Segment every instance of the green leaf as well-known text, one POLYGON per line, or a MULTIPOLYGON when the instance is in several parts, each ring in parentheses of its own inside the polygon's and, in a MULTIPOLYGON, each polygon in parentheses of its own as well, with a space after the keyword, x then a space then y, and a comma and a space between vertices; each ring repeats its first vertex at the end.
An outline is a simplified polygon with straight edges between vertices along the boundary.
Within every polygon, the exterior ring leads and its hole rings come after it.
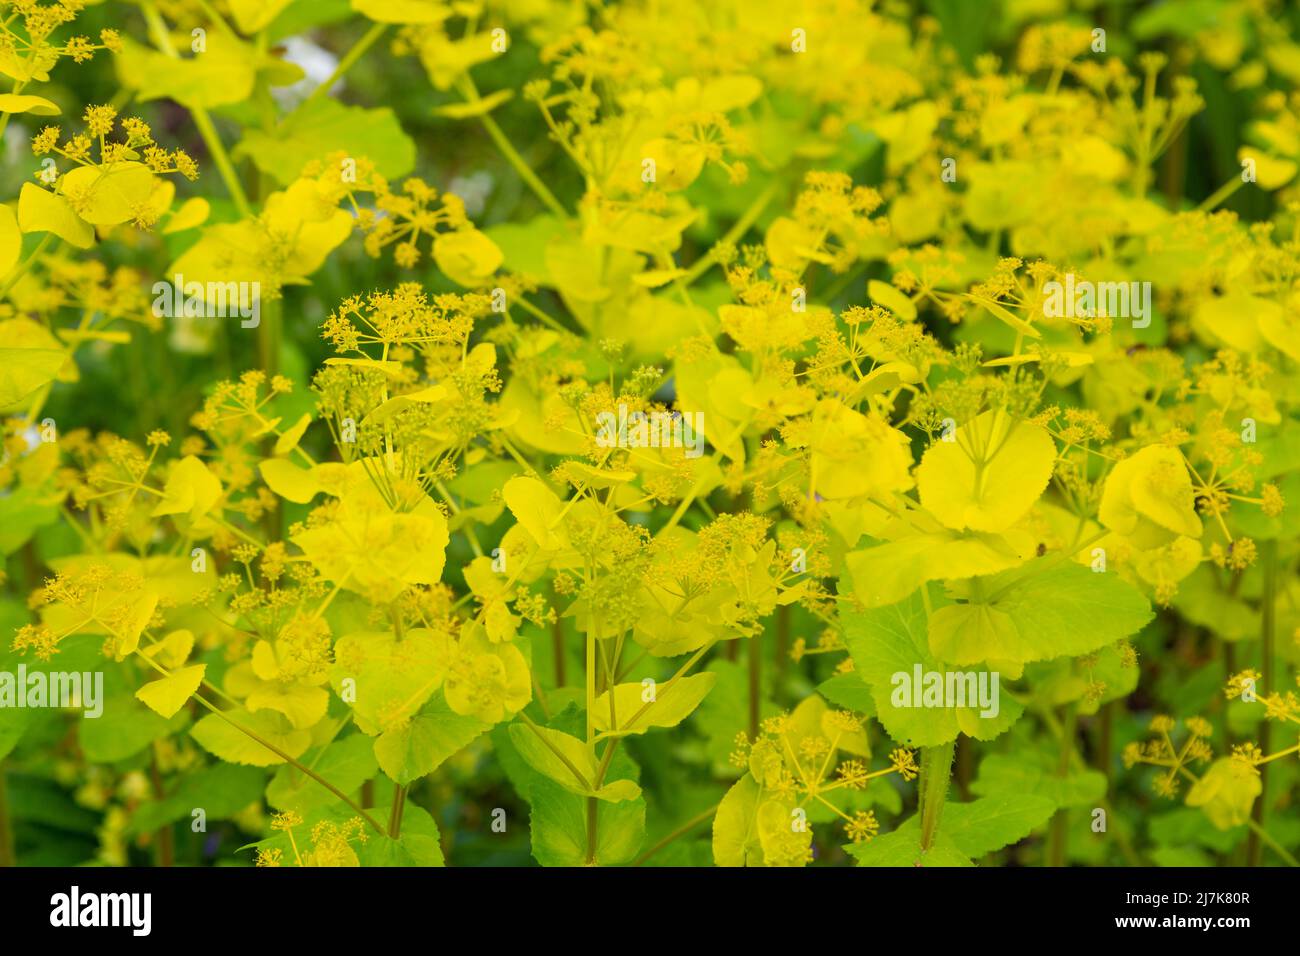
POLYGON ((916 817, 912 817, 896 830, 867 842, 845 846, 846 852, 857 860, 858 866, 879 867, 969 867, 973 865, 968 856, 962 852, 941 828, 929 850, 923 850, 920 843, 920 830, 916 817))
MULTIPOLYGON (((374 741, 363 734, 354 734, 329 744, 322 753, 315 749, 303 755, 305 764, 345 793, 353 794, 368 780, 374 776, 378 766, 374 751, 374 741)), ((305 816, 315 809, 338 804, 338 798, 317 781, 291 766, 285 765, 279 769, 266 789, 266 799, 271 805, 283 810, 294 810, 305 816)))
POLYGON ((1054 801, 1046 797, 1019 793, 1000 793, 967 803, 947 804, 941 818, 941 829, 957 848, 974 860, 1009 845, 1019 842, 1048 821, 1056 811, 1057 807, 1054 801))
POLYGON ((437 824, 427 811, 408 802, 404 810, 399 838, 394 840, 386 836, 380 837, 367 828, 367 842, 356 847, 358 858, 363 866, 386 867, 444 867, 445 861, 441 846, 440 832, 437 824))
POLYGON ((306 164, 340 152, 350 159, 370 159, 379 174, 391 180, 406 175, 415 167, 415 146, 390 108, 371 109, 345 105, 328 96, 309 102, 289 116, 271 133, 249 128, 233 154, 235 158, 249 157, 257 167, 283 185, 292 183, 306 164))
POLYGON ((431 773, 492 726, 471 715, 460 715, 450 709, 443 694, 439 693, 428 702, 419 714, 398 728, 384 732, 374 741, 373 752, 384 772, 397 783, 405 785, 431 773))
POLYGON ((939 579, 952 580, 999 572, 1019 565, 1024 559, 1003 536, 981 533, 959 534, 946 530, 928 534, 917 534, 847 554, 844 562, 853 579, 855 595, 869 607, 880 607, 902 600, 926 582, 939 579))
POLYGON ((748 772, 730 788, 719 805, 712 827, 712 842, 714 862, 720 867, 741 867, 762 864, 762 853, 754 827, 761 787, 748 772))
MULTIPOLYGON (((517 791, 531 805, 530 832, 533 857, 544 866, 578 866, 587 864, 586 800, 540 773, 524 760, 514 743, 515 724, 495 730, 492 739, 500 762, 517 791)), ((617 803, 598 801, 596 862, 602 865, 620 865, 632 860, 644 840, 646 805, 643 795, 617 803)), ((581 712, 571 705, 551 719, 552 729, 579 733, 586 722, 581 712)), ((640 770, 620 747, 610 762, 607 776, 636 780, 640 770)))
MULTIPOLYGON (((992 739, 1010 727, 1023 711, 1023 706, 998 685, 998 714, 982 718, 980 706, 895 706, 896 676, 902 674, 913 681, 919 664, 923 675, 936 672, 946 675, 949 668, 930 653, 926 635, 926 614, 920 591, 896 604, 863 612, 843 612, 846 639, 857 673, 870 688, 880 722, 894 740, 916 746, 933 746, 954 740, 959 732, 984 740, 992 739)), ((965 669, 978 677, 987 671, 984 666, 965 669)), ((987 687, 992 690, 991 677, 986 677, 987 687)), ((904 694, 900 700, 910 704, 910 699, 904 694)))
MULTIPOLYGON (((58 492, 50 493, 36 488, 18 487, 8 494, 0 498, 0 555, 10 555, 22 548, 37 530, 58 521, 61 496, 58 492)), ((0 362, 3 362, 4 350, 0 350, 0 362)), ((4 372, 0 371, 1 378, 4 372)))
POLYGON ((190 731, 191 735, 204 749, 227 762, 257 766, 269 766, 286 762, 282 757, 243 731, 249 731, 295 760, 310 746, 311 734, 305 730, 295 730, 281 714, 265 710, 253 714, 240 707, 224 714, 239 727, 234 726, 220 715, 210 714, 198 722, 190 731))
POLYGON ((869 716, 875 715, 876 711, 870 688, 854 670, 843 674, 837 674, 820 684, 817 689, 819 694, 840 707, 869 716))
MULTIPOLYGON (((532 790, 530 829, 533 856, 544 866, 579 866, 587 864, 586 801, 560 787, 545 782, 532 790)), ((644 798, 639 797, 619 803, 599 801, 597 805, 597 838, 596 863, 603 866, 618 865, 629 862, 639 850, 644 839, 646 806, 644 798)))
POLYGON ((983 593, 994 595, 989 602, 955 604, 936 610, 929 621, 929 647, 936 656, 958 666, 985 661, 1024 662, 1087 654, 1141 631, 1154 615, 1145 596, 1114 573, 1099 573, 1070 561, 1040 570, 1034 565, 979 579, 983 593))
POLYGON ((1094 807, 1106 795, 1107 783, 1105 775, 1095 770, 1073 770, 1065 774, 1060 773, 1054 755, 1031 744, 1013 741, 1014 752, 1007 754, 990 754, 980 763, 977 779, 971 784, 971 792, 981 796, 1016 794, 1040 796, 1051 800, 1059 807, 1094 807))
POLYGON ((174 728, 172 723, 142 706, 129 693, 104 700, 102 715, 97 718, 83 718, 78 725, 78 739, 85 758, 94 763, 110 763, 128 758, 148 747, 152 742, 169 734, 174 728))
POLYGON ((140 102, 169 97, 190 109, 204 109, 243 102, 251 97, 257 72, 257 64, 252 48, 238 39, 213 30, 206 35, 206 51, 189 56, 173 58, 124 37, 122 50, 114 59, 122 85, 137 92, 140 102))
POLYGON ((615 803, 638 798, 641 792, 640 787, 632 780, 616 780, 604 783, 598 790, 593 786, 599 768, 591 747, 574 736, 547 727, 532 727, 517 722, 509 727, 510 738, 519 754, 527 764, 539 773, 573 793, 615 803), (578 780, 575 770, 582 775, 583 781, 578 780))
MULTIPOLYGON (((218 763, 179 775, 174 791, 162 799, 142 805, 132 814, 128 828, 128 834, 147 833, 192 816, 193 809, 202 809, 208 821, 231 818, 260 800, 265 782, 265 773, 257 768, 218 763)), ((337 798, 313 782, 314 785, 336 802, 337 798)))

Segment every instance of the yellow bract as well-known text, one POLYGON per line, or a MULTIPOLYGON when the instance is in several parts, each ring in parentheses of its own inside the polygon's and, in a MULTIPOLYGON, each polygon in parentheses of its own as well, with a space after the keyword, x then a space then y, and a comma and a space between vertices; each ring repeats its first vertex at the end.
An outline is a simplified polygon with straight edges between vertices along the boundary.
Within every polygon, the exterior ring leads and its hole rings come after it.
POLYGON ((827 499, 853 498, 868 495, 884 495, 910 488, 913 482, 909 471, 912 461, 908 438, 877 415, 864 415, 849 408, 836 399, 824 399, 814 407, 809 441, 810 451, 810 491, 827 499))
POLYGON ((1191 480, 1182 455, 1177 448, 1163 445, 1147 447, 1118 463, 1107 478, 1100 503, 1099 518, 1106 527, 1129 537, 1136 548, 1145 549, 1161 547, 1179 535, 1198 539, 1202 533, 1202 524, 1195 510, 1195 500, 1191 480))
POLYGON ((433 244, 433 254, 438 267, 452 280, 465 287, 476 288, 483 286, 503 263, 503 254, 493 241, 477 229, 470 228, 448 233, 440 233, 433 244))
POLYGON ((446 518, 431 499, 421 494, 415 505, 402 512, 394 512, 363 471, 354 470, 331 518, 296 534, 293 539, 320 573, 339 586, 358 593, 379 604, 389 603, 411 584, 434 584, 440 580, 449 536, 446 518))
POLYGON ((999 412, 985 412, 953 432, 954 441, 938 440, 924 455, 916 474, 921 503, 949 529, 1000 532, 1014 525, 1035 504, 1053 475, 1057 448, 1050 434, 1040 426, 1015 420, 999 412))

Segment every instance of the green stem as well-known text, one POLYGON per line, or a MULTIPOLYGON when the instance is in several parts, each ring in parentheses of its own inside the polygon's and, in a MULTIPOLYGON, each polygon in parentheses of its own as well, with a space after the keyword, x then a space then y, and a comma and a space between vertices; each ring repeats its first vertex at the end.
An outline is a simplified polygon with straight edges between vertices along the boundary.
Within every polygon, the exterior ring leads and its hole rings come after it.
POLYGON ((207 148, 230 195, 242 217, 251 218, 252 212, 242 185, 207 111, 201 108, 195 107, 191 111, 197 128, 207 148))
POLYGON ((407 787, 403 785, 395 786, 392 802, 388 827, 388 836, 396 841, 400 836, 403 816, 407 793, 407 787))
MULTIPOLYGON (((1053 819, 1049 840, 1048 866, 1061 867, 1066 865, 1068 841, 1068 809, 1060 808, 1053 819)), ((1077 723, 1077 706, 1072 703, 1067 707, 1066 716, 1059 743, 1059 755, 1057 775, 1064 778, 1068 775, 1072 761, 1077 723)))
POLYGON ((683 824, 643 853, 633 862, 632 866, 640 866, 664 848, 689 832, 702 823, 714 817, 720 804, 715 804, 683 824))
POLYGON ((761 694, 762 647, 761 643, 762 631, 750 638, 748 661, 748 718, 750 740, 757 741, 759 734, 761 694))
MULTIPOLYGON (((752 226, 775 196, 779 186, 778 181, 773 179, 755 198, 751 204, 717 244, 733 244, 752 226)), ((716 261, 711 254, 706 254, 692 264, 681 279, 682 284, 689 286, 713 265, 716 261)))
POLYGON ((335 84, 382 36, 389 26, 383 23, 375 23, 351 48, 328 78, 311 92, 296 109, 301 110, 309 104, 325 96, 335 84))
POLYGON ((923 851, 927 851, 932 847, 937 834, 944 804, 949 786, 956 739, 947 743, 922 749, 920 781, 921 845, 923 851))
POLYGON ((5 768, 4 762, 0 760, 0 867, 11 867, 16 866, 16 859, 13 835, 8 802, 5 768))
MULTIPOLYGON (((1277 539, 1262 541, 1259 548, 1263 575, 1263 587, 1261 599, 1261 695, 1271 694, 1274 688, 1277 575, 1277 539)), ((1269 765, 1266 763, 1259 767, 1261 793, 1252 810, 1252 821, 1256 824, 1248 841, 1247 858, 1250 866, 1259 866, 1261 862, 1268 804, 1268 775, 1269 765)), ((1258 746, 1266 755, 1270 747, 1270 723, 1265 721, 1260 725, 1258 746)))
POLYGON ((1201 203, 1196 210, 1200 212, 1210 212, 1229 198, 1246 183, 1238 174, 1224 184, 1201 203))
POLYGON ((53 233, 47 233, 41 239, 30 255, 11 272, 0 288, 0 299, 4 298, 21 277, 28 271, 33 263, 45 250, 50 243, 56 238, 53 233))
MULTIPOLYGON (((569 216, 568 212, 555 196, 530 167, 492 117, 486 111, 477 117, 502 154, 539 199, 557 216, 562 220, 568 220, 569 216)), ((472 80, 467 75, 460 83, 461 92, 469 103, 478 102, 481 98, 472 80)))
MULTIPOLYGON (((232 198, 242 217, 251 218, 252 213, 242 186, 225 149, 206 110, 200 107, 191 107, 191 112, 198 130, 232 198)), ((155 44, 163 54, 172 59, 180 58, 171 40, 167 26, 152 0, 147 0, 142 5, 142 11, 155 44)))
POLYGON ((1256 837, 1280 856, 1289 867, 1300 867, 1300 862, 1280 844, 1271 835, 1252 819, 1247 821, 1247 826, 1252 830, 1252 838, 1256 837))
MULTIPOLYGON (((594 719, 594 712, 596 697, 596 644, 599 634, 599 620, 592 614, 587 617, 586 640, 585 694, 586 731, 586 739, 588 746, 594 749, 596 733, 594 719)), ((586 858, 587 865, 595 865, 598 845, 598 802, 595 797, 588 797, 586 808, 587 851, 586 858)), ((594 783, 593 789, 599 787, 599 783, 594 783)))

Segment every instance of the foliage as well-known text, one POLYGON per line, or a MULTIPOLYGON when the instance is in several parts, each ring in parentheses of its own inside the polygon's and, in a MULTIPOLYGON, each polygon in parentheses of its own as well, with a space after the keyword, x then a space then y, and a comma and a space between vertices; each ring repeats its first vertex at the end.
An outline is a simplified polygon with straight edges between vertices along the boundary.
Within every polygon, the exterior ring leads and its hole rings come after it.
POLYGON ((519 2, 144 0, 134 3, 0 3, 4 196, 0 212, 0 545, 7 560, 0 611, 0 863, 358 865, 1296 865, 1300 558, 1300 251, 1298 229, 1300 14, 1283 3, 1001 3, 976 21, 957 3, 519 2), (74 672, 88 682, 67 699, 29 697, 74 672))

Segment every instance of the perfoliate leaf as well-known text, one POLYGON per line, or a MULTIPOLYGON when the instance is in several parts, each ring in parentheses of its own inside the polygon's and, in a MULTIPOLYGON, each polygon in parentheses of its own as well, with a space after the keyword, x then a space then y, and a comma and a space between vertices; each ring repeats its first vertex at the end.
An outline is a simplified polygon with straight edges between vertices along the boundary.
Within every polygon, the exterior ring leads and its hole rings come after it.
POLYGON ((986 661, 1019 663, 1086 654, 1139 632, 1154 616, 1146 597, 1114 573, 1098 573, 1071 561, 1038 571, 1033 564, 979 580, 982 593, 995 595, 985 602, 973 592, 969 603, 954 604, 935 610, 929 620, 929 648, 936 657, 958 666, 986 661))
POLYGON ((433 584, 440 580, 449 536, 446 519, 431 499, 424 495, 413 508, 395 513, 363 471, 355 468, 330 520, 301 531, 292 538, 324 577, 345 588, 364 595, 378 603, 391 603, 408 585, 433 584))
POLYGON ((1189 473, 1180 451, 1174 446, 1154 445, 1145 448, 1116 464, 1106 480, 1098 513, 1100 521, 1107 527, 1132 539, 1136 547, 1147 549, 1166 545, 1178 535, 1199 539, 1203 526, 1195 510, 1195 498, 1189 473))
POLYGON ((1000 532, 1015 524, 1033 505, 1045 489, 1055 467, 1056 445, 1049 433, 1039 425, 1012 419, 1003 412, 990 411, 955 429, 956 441, 936 441, 925 454, 917 470, 917 482, 922 504, 949 529, 1000 532))
POLYGON ((379 174, 390 179, 409 174, 415 165, 415 147, 390 108, 369 109, 346 105, 324 96, 305 104, 272 131, 245 130, 242 143, 233 151, 236 158, 247 157, 284 187, 293 182, 306 164, 340 152, 353 159, 362 158, 370 160, 379 174))
POLYGON ((525 528, 542 551, 554 551, 567 545, 567 537, 561 523, 563 504, 557 496, 538 479, 525 477, 516 477, 509 480, 502 490, 502 495, 508 507, 518 523, 525 528))
POLYGON ((503 262, 503 254, 493 241, 477 229, 470 228, 438 234, 433 246, 433 255, 438 268, 459 285, 469 288, 478 288, 486 284, 503 262))
POLYGON ((7 275, 12 268, 17 264, 21 251, 22 243, 22 233, 19 228, 16 217, 12 209, 8 205, 0 207, 0 277, 7 275))
POLYGON ((177 514, 186 514, 194 521, 207 514, 221 497, 223 490, 220 482, 199 458, 190 454, 173 467, 163 491, 163 496, 153 510, 154 517, 177 514))
POLYGON ((384 772, 398 784, 406 785, 432 772, 482 734, 492 726, 475 717, 457 714, 450 709, 442 695, 437 695, 409 722, 381 734, 374 742, 374 754, 384 772))
POLYGON ((1199 807, 1219 830, 1225 830, 1244 824, 1249 818, 1254 801, 1263 790, 1259 772, 1252 766, 1230 757, 1220 757, 1214 761, 1187 793, 1186 804, 1192 807, 1199 807))
POLYGON ((92 225, 116 225, 133 219, 147 209, 155 190, 160 184, 148 167, 139 162, 119 162, 101 166, 80 166, 67 172, 58 180, 58 190, 79 217, 92 225))
POLYGON ((855 595, 869 607, 879 607, 897 602, 910 594, 927 581, 943 579, 952 580, 990 574, 1017 566, 1025 559, 1007 539, 996 535, 976 533, 958 534, 947 530, 929 534, 917 534, 847 554, 844 560, 854 583, 855 595))
POLYGON ((931 654, 926 635, 926 611, 919 591, 903 601, 886 607, 843 614, 846 640, 858 674, 870 686, 878 718, 893 739, 916 746, 933 746, 951 741, 961 732, 981 740, 992 739, 1010 727, 1023 711, 1023 706, 1002 688, 1001 674, 995 686, 993 673, 983 666, 957 671, 931 654), (948 693, 950 672, 953 677, 951 698, 948 693), (988 704, 979 701, 982 686, 988 704), (937 680, 939 695, 936 701, 933 688, 937 680), (958 706, 958 691, 963 703, 958 706))
POLYGON ((50 232, 77 248, 90 248, 94 243, 94 228, 76 214, 67 199, 29 182, 24 184, 20 193, 18 216, 19 225, 23 233, 50 232))
POLYGON ((62 111, 54 102, 39 96, 8 93, 0 95, 0 112, 15 114, 28 113, 45 116, 56 115, 62 111))

